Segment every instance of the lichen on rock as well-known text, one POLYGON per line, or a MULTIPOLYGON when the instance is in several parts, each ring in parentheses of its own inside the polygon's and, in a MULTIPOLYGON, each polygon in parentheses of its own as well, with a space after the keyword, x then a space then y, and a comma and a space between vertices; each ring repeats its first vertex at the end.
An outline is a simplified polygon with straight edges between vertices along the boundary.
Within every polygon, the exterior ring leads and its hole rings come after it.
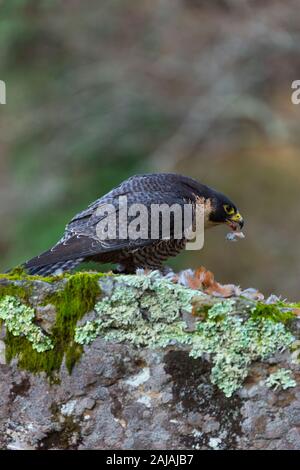
POLYGON ((263 360, 279 351, 288 348, 296 338, 286 329, 284 325, 262 317, 259 321, 251 318, 251 309, 248 318, 243 318, 236 313, 233 301, 226 301, 217 304, 209 310, 206 321, 198 323, 196 333, 193 337, 192 343, 191 356, 197 358, 206 353, 211 354, 212 365, 211 380, 229 397, 241 386, 243 381, 247 377, 250 364, 258 359, 263 360))
POLYGON ((34 309, 24 304, 19 300, 12 296, 6 296, 0 300, 0 319, 4 321, 7 329, 14 336, 24 336, 31 344, 33 349, 40 353, 49 350, 53 349, 53 345, 51 339, 43 333, 43 331, 36 325, 33 322, 35 315, 34 309))
POLYGON ((193 289, 188 289, 161 278, 156 271, 148 275, 142 275, 116 276, 111 295, 101 298, 95 305, 96 319, 88 321, 82 326, 77 327, 75 333, 75 341, 81 344, 90 344, 99 334, 108 340, 121 341, 128 341, 137 346, 152 346, 178 339, 182 340, 186 335, 184 329, 186 325, 179 314, 183 311, 192 312, 192 300, 196 293, 193 289))
MULTIPOLYGON (((195 324, 193 331, 189 331, 180 314, 183 310, 191 313, 195 291, 158 278, 156 273, 146 276, 120 276, 116 279, 112 295, 101 299, 95 306, 96 318, 75 329, 75 341, 81 344, 90 344, 98 335, 109 341, 129 342, 137 346, 157 348, 175 345, 188 347, 191 357, 197 358, 209 353, 212 363, 211 380, 229 397, 240 387, 247 376, 251 363, 259 359, 264 360, 278 351, 288 348, 296 340, 283 324, 270 317, 271 306, 268 306, 268 315, 266 319, 260 309, 260 315, 253 316, 255 309, 252 304, 246 305, 246 315, 239 315, 236 300, 221 301, 209 308, 205 319, 200 318, 195 324)), ((202 295, 202 307, 206 297, 209 304, 208 296, 202 295)))
POLYGON ((150 448, 189 449, 300 448, 299 427, 299 346, 300 320, 296 304, 289 304, 274 296, 266 301, 253 290, 230 289, 231 297, 222 298, 220 291, 210 294, 197 283, 190 283, 190 269, 186 276, 165 277, 156 272, 128 276, 83 272, 51 279, 24 276, 20 273, 0 276, 0 389, 2 418, 0 422, 0 448, 71 449, 101 448, 106 449, 150 448), (51 342, 52 349, 44 350, 39 347, 44 340, 51 342))
POLYGON ((88 346, 98 337, 110 342, 129 343, 138 348, 177 348, 187 350, 191 358, 209 357, 211 365, 211 380, 228 398, 240 387, 247 376, 251 365, 254 361, 267 359, 276 353, 290 348, 295 339, 287 324, 294 316, 287 304, 280 303, 271 305, 239 297, 224 300, 185 286, 166 278, 156 271, 134 275, 105 275, 89 273, 80 273, 62 278, 51 284, 35 279, 31 283, 27 275, 24 291, 32 302, 31 287, 43 284, 51 286, 51 290, 36 307, 35 311, 31 304, 10 294, 19 281, 8 280, 0 305, 0 315, 7 329, 6 340, 7 360, 17 357, 20 367, 35 372, 45 371, 49 375, 59 370, 64 359, 70 372, 83 353, 83 346, 88 346), (48 315, 54 315, 53 322, 47 320, 47 329, 43 331, 43 322, 35 316, 36 310, 42 313, 41 306, 48 306, 48 315))
POLYGON ((5 275, 0 277, 4 282, 4 286, 0 285, 0 296, 2 308, 2 320, 6 329, 5 341, 7 362, 10 362, 13 358, 17 358, 19 366, 32 372, 46 372, 48 376, 59 370, 64 359, 70 372, 75 363, 81 356, 82 348, 74 342, 74 330, 78 320, 94 306, 96 299, 100 294, 100 287, 98 281, 102 274, 78 273, 71 276, 60 277, 49 284, 48 278, 31 279, 26 275, 23 280, 22 274, 10 276, 5 275), (53 325, 50 332, 43 331, 36 323, 36 313, 32 305, 35 297, 32 293, 33 285, 37 291, 44 286, 51 286, 50 292, 43 297, 42 305, 53 305, 55 314, 53 325))
POLYGON ((266 386, 270 388, 274 388, 274 391, 281 387, 284 391, 285 390, 289 388, 296 387, 297 384, 292 375, 292 371, 287 369, 281 368, 275 372, 271 374, 270 375, 266 381, 266 386))

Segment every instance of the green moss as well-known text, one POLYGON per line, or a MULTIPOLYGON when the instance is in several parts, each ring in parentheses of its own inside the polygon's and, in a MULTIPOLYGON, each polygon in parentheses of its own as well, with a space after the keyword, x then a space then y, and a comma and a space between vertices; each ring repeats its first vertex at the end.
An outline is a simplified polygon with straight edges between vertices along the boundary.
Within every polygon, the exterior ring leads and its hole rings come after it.
POLYGON ((25 283, 19 284, 21 285, 15 284, 1 284, 0 282, 0 299, 2 299, 6 297, 7 296, 11 296, 16 297, 23 300, 26 304, 29 300, 29 298, 32 290, 31 286, 25 283))
POLYGON ((28 302, 32 290, 32 286, 30 282, 29 276, 20 268, 16 269, 6 274, 0 273, 0 300, 6 296, 12 296, 17 297, 21 299, 26 302, 28 302))
MULTIPOLYGON (((20 265, 21 266, 17 266, 9 271, 7 274, 9 276, 11 276, 19 279, 21 277, 27 276, 27 274, 24 268, 24 266, 20 265)), ((4 276, 6 276, 5 274, 4 276)), ((2 274, 1 275, 2 277, 2 274)))
POLYGON ((82 350, 81 346, 73 342, 74 332, 77 321, 86 313, 93 308, 97 298, 100 294, 100 288, 98 282, 102 274, 78 273, 69 277, 63 290, 61 290, 47 297, 45 304, 53 304, 56 309, 56 319, 51 332, 51 339, 54 349, 43 352, 38 352, 34 350, 31 344, 25 336, 14 336, 8 331, 6 338, 6 353, 8 362, 14 357, 18 357, 19 367, 35 372, 45 371, 50 376, 54 371, 59 370, 65 356, 69 372, 80 357, 82 350))
POLYGON ((67 274, 56 276, 49 276, 45 277, 37 275, 30 275, 26 272, 22 266, 15 268, 7 273, 3 274, 2 272, 0 275, 0 280, 3 279, 3 280, 12 281, 31 281, 31 282, 35 280, 49 283, 53 283, 64 278, 67 274))
POLYGON ((275 304, 265 304, 262 302, 258 302, 252 310, 251 317, 256 320, 267 319, 271 320, 275 322, 285 323, 290 320, 295 318, 295 314, 290 310, 288 304, 283 303, 275 304))

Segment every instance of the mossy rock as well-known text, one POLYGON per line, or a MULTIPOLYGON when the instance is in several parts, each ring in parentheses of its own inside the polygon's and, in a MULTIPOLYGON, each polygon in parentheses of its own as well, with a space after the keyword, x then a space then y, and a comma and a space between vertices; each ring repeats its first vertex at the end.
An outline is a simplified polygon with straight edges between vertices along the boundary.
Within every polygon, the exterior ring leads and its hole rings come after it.
POLYGON ((247 376, 251 363, 258 360, 265 360, 278 352, 294 347, 296 339, 291 330, 293 322, 297 321, 291 305, 281 302, 271 305, 248 300, 241 297, 228 300, 212 297, 170 281, 157 272, 135 275, 111 275, 85 272, 49 279, 32 277, 20 272, 0 277, 0 316, 5 327, 6 358, 8 362, 16 357, 19 367, 35 373, 44 372, 53 379, 57 379, 63 360, 70 372, 83 353, 83 349, 100 336, 107 341, 132 343, 136 348, 180 348, 188 350, 191 357, 198 358, 208 354, 212 365, 211 380, 229 397, 238 389, 247 376), (36 307, 53 305, 54 317, 50 330, 44 330, 36 314, 36 307), (41 301, 36 294, 42 286, 47 286, 41 301))
MULTIPOLYGON (((82 347, 74 342, 74 332, 77 322, 90 310, 94 307, 97 298, 102 294, 98 281, 102 274, 78 273, 71 276, 50 279, 51 284, 57 283, 57 288, 52 289, 53 293, 47 294, 43 301, 43 305, 52 304, 55 308, 56 315, 53 327, 50 335, 45 335, 44 348, 39 348, 33 335, 25 335, 24 330, 38 330, 35 320, 34 309, 32 305, 32 291, 37 282, 49 284, 48 278, 44 278, 19 274, 0 276, 0 317, 6 326, 6 335, 5 340, 7 361, 17 358, 20 367, 34 372, 44 371, 50 376, 61 367, 62 362, 65 357, 67 367, 71 371, 74 364, 79 359, 82 352, 82 347), (8 307, 16 313, 13 319, 9 318, 8 307), (23 334, 17 334, 18 326, 23 329, 23 334)), ((39 337, 41 343, 41 333, 39 337)))

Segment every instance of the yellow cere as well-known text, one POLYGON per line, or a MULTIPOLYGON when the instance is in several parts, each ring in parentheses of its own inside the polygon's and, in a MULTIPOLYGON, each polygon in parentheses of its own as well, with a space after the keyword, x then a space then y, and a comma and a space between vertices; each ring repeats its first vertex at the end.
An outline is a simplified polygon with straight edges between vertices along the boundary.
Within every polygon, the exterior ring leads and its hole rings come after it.
POLYGON ((231 220, 237 222, 241 220, 242 218, 241 214, 238 212, 232 217, 231 216, 231 220))

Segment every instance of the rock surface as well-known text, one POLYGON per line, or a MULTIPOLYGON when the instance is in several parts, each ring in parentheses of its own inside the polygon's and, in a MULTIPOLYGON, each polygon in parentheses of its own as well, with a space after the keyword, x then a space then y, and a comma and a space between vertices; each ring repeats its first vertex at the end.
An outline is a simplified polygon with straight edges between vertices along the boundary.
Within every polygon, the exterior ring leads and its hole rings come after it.
MULTIPOLYGON (((244 383, 231 397, 227 397, 211 380, 211 357, 206 354, 196 359, 190 356, 188 350, 181 345, 173 344, 164 348, 138 347, 129 343, 109 342, 100 336, 84 347, 84 351, 70 374, 64 361, 54 380, 47 377, 45 372, 35 374, 19 368, 17 358, 8 363, 5 358, 5 330, 0 345, 0 449, 237 449, 300 449, 300 379, 299 364, 291 359, 291 351, 278 352, 264 361, 254 362, 244 383), (282 368, 290 370, 296 383, 287 389, 266 387, 266 377, 282 368)), ((40 308, 36 316, 45 316, 45 331, 51 327, 51 307, 40 308)), ((42 303, 38 294, 39 288, 34 287, 32 305, 42 303)), ((45 284, 38 282, 42 293, 45 284)))

